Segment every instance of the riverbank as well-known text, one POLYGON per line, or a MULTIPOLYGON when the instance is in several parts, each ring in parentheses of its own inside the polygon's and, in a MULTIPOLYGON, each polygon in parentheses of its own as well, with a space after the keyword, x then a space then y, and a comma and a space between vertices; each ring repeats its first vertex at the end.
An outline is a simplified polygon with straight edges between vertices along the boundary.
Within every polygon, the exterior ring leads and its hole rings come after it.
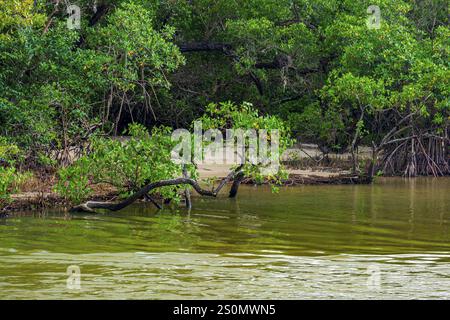
MULTIPOLYGON (((66 204, 66 200, 52 190, 56 180, 54 176, 46 176, 48 177, 34 178, 27 182, 20 193, 11 195, 12 203, 0 211, 4 213, 15 211, 21 211, 36 210, 54 207, 64 207, 66 204)), ((283 182, 285 186, 302 185, 335 184, 360 184, 371 182, 348 171, 337 168, 316 167, 318 168, 298 169, 288 167, 289 178, 283 182)), ((214 180, 219 180, 227 176, 231 169, 231 165, 213 164, 207 165, 198 165, 199 181, 214 180)), ((108 200, 113 201, 117 196, 117 191, 109 186, 99 185, 95 187, 94 196, 89 200, 102 201, 108 200)), ((241 183, 246 184, 255 184, 254 180, 246 179, 241 183)))
MULTIPOLYGON (((330 153, 326 155, 327 159, 324 161, 324 156, 316 144, 298 144, 285 151, 282 157, 283 162, 287 168, 289 176, 283 183, 288 186, 299 185, 338 184, 358 184, 369 183, 369 180, 351 173, 349 169, 351 156, 347 153, 338 154, 334 153, 330 153)), ((63 207, 66 203, 65 199, 54 192, 54 187, 57 181, 56 172, 44 172, 35 175, 24 183, 21 187, 21 193, 11 195, 12 203, 2 210, 0 212, 22 211, 35 210, 54 207, 63 207)), ((213 181, 222 179, 228 175, 232 169, 232 165, 228 164, 198 164, 199 181, 213 181)), ((94 185, 94 196, 88 200, 103 201, 112 201, 116 199, 117 195, 117 191, 110 186, 102 185, 94 185)), ((368 160, 370 156, 369 148, 361 148, 358 153, 358 157, 362 160, 368 160)), ((243 184, 255 184, 256 182, 250 179, 244 179, 243 184)), ((73 154, 72 161, 76 158, 73 154)))
MULTIPOLYGON (((356 184, 369 183, 370 181, 360 176, 351 173, 351 171, 340 168, 326 167, 312 167, 307 169, 287 168, 289 176, 284 182, 285 185, 328 184, 356 184)), ((228 175, 231 169, 231 165, 211 164, 209 165, 198 165, 200 179, 220 179, 228 175)), ((252 184, 255 182, 250 179, 246 179, 242 183, 252 184)))

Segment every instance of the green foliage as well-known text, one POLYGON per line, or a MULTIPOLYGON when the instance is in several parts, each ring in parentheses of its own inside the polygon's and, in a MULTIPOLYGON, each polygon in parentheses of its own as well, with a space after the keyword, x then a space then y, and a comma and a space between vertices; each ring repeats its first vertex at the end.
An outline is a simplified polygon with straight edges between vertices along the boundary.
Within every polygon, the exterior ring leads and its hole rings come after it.
MULTIPOLYGON (((277 158, 281 161, 283 152, 294 143, 290 135, 291 131, 287 123, 276 116, 261 116, 251 103, 245 102, 240 105, 237 105, 231 102, 223 102, 218 104, 212 103, 208 105, 203 116, 199 119, 202 123, 203 130, 216 129, 223 131, 229 128, 234 135, 239 130, 254 129, 256 133, 261 133, 261 130, 266 130, 267 134, 266 139, 267 143, 276 143, 271 140, 273 134, 272 130, 277 130, 279 135, 278 148, 278 155, 272 155, 270 148, 267 154, 267 158, 277 158)), ((246 150, 246 160, 243 170, 246 177, 252 178, 259 182, 266 180, 275 183, 280 183, 282 179, 286 178, 287 174, 284 168, 281 164, 276 172, 264 173, 264 168, 269 165, 263 163, 253 164, 248 162, 249 152, 249 140, 245 138, 246 150)), ((260 140, 257 141, 259 146, 260 140)))
POLYGON ((2 160, 7 162, 8 164, 13 165, 19 160, 20 161, 23 157, 23 153, 17 145, 10 143, 9 142, 7 138, 0 136, 0 157, 2 160))
POLYGON ((25 180, 29 178, 30 174, 22 174, 18 172, 15 166, 14 166, 16 162, 22 158, 22 152, 16 145, 8 143, 6 138, 0 136, 0 209, 8 205, 11 201, 11 194, 17 192, 20 186, 25 180))
POLYGON ((4 0, 0 0, 0 41, 4 41, 10 38, 10 34, 19 28, 37 26, 42 26, 44 23, 46 18, 45 15, 39 13, 33 12, 33 6, 34 0, 24 0, 18 1, 4 0))
POLYGON ((154 29, 154 13, 150 10, 131 2, 125 4, 115 11, 107 20, 107 24, 101 28, 89 30, 90 34, 88 46, 109 57, 109 63, 104 65, 105 72, 112 85, 116 86, 122 91, 128 91, 136 88, 140 80, 147 80, 151 86, 171 86, 164 74, 172 72, 184 63, 184 58, 180 53, 177 47, 171 42, 175 31, 172 26, 164 26, 162 30, 158 31, 154 29), (146 79, 142 79, 144 74, 146 79))
MULTIPOLYGON (((93 192, 92 186, 99 184, 106 184, 113 187, 119 192, 121 196, 125 197, 138 190, 148 183, 182 176, 182 168, 171 161, 171 151, 174 146, 170 134, 170 129, 163 127, 155 127, 150 134, 142 125, 132 124, 129 129, 130 138, 125 141, 108 138, 94 138, 92 142, 92 152, 82 157, 69 167, 59 170, 59 181, 56 187, 56 191, 73 203, 79 203, 89 197, 93 192)), ((169 199, 178 199, 177 187, 165 187, 157 190, 163 197, 169 199)), ((194 169, 190 166, 191 175, 195 177, 194 169)))
MULTIPOLYGON (((55 2, 26 0, 18 1, 0 0, 0 134, 25 151, 17 163, 30 166, 51 164, 57 151, 67 151, 83 144, 94 132, 117 135, 135 121, 149 128, 164 125, 174 128, 185 127, 205 112, 204 106, 213 101, 251 102, 259 115, 244 112, 241 119, 231 106, 221 105, 222 111, 210 115, 211 108, 207 109, 207 117, 228 117, 238 125, 251 126, 257 117, 258 125, 272 128, 282 124, 270 117, 274 114, 287 121, 300 141, 317 143, 329 150, 343 151, 349 148, 356 137, 355 145, 378 143, 403 118, 413 112, 416 129, 429 135, 445 137, 450 124, 449 95, 449 48, 448 1, 440 0, 205 0, 194 1, 174 0, 125 0, 97 1, 99 11, 95 12, 91 0, 80 0, 76 3, 82 8, 81 30, 67 30, 65 4, 55 2), (368 5, 378 5, 381 11, 380 29, 371 29, 366 26, 368 5)), ((404 123, 403 137, 411 134, 404 123)))
POLYGON ((96 171, 90 171, 91 163, 87 157, 82 157, 73 165, 66 168, 61 168, 58 172, 58 182, 55 188, 56 192, 72 203, 80 203, 92 194, 93 190, 90 186, 91 180, 91 175, 96 174, 96 171))
MULTIPOLYGON (((0 14, 7 15, 14 9, 18 15, 29 18, 6 23, 17 23, 14 28, 5 26, 3 30, 5 37, 0 43, 0 122, 0 134, 10 137, 24 149, 33 150, 27 156, 32 158, 32 163, 38 162, 37 155, 57 149, 64 149, 77 144, 96 127, 100 124, 106 129, 112 125, 117 128, 121 113, 117 114, 116 104, 121 102, 129 110, 152 98, 160 88, 168 88, 170 84, 166 75, 185 62, 177 47, 171 41, 175 30, 168 25, 158 32, 154 27, 152 10, 130 2, 119 6, 100 28, 86 27, 86 41, 83 47, 77 44, 81 35, 79 30, 67 30, 65 19, 56 19, 46 33, 42 31, 43 24, 27 20, 35 17, 31 5, 33 1, 27 1, 28 6, 12 5, 1 8, 0 14)), ((152 105, 145 105, 142 109, 149 110, 152 105)))
POLYGON ((15 191, 13 187, 18 177, 17 176, 15 167, 7 168, 0 167, 0 208, 2 208, 6 205, 11 201, 10 195, 15 191))
POLYGON ((46 151, 50 148, 60 148, 76 137, 84 134, 91 125, 92 118, 90 100, 104 87, 104 82, 98 74, 85 72, 88 65, 95 69, 100 68, 97 62, 101 57, 94 61, 94 54, 88 50, 73 50, 73 44, 78 36, 76 32, 67 31, 62 23, 42 36, 40 31, 29 29, 21 29, 17 31, 13 40, 0 43, 0 58, 7 66, 0 71, 0 86, 4 86, 3 97, 0 101, 2 112, 3 124, 0 130, 2 134, 12 137, 23 148, 46 151))

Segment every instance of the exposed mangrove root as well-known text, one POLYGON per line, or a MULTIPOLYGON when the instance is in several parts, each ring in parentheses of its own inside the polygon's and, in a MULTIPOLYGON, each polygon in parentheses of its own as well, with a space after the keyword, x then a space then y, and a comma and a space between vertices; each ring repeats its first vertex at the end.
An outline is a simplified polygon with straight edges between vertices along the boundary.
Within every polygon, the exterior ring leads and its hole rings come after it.
POLYGON ((449 151, 449 142, 447 138, 435 136, 414 135, 397 141, 387 148, 385 148, 384 153, 380 160, 384 173, 388 175, 401 175, 409 177, 415 177, 421 175, 444 176, 450 174, 449 151))

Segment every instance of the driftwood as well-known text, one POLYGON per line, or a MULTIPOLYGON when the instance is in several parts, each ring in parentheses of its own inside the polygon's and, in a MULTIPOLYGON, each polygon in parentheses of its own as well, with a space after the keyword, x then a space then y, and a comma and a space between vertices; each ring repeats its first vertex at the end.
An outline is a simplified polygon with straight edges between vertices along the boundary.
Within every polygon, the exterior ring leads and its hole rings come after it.
MULTIPOLYGON (((186 172, 184 173, 185 177, 173 179, 163 180, 151 183, 148 184, 133 194, 123 201, 118 203, 93 201, 88 201, 70 209, 71 212, 94 212, 95 209, 104 209, 112 211, 118 211, 130 205, 141 198, 146 198, 155 204, 158 208, 162 207, 148 195, 152 190, 167 186, 186 185, 190 185, 200 195, 205 196, 216 197, 224 186, 233 179, 240 180, 236 188, 233 183, 232 192, 230 192, 230 197, 235 197, 236 195, 238 186, 243 178, 242 165, 235 170, 229 173, 227 177, 223 178, 217 187, 211 191, 202 188, 196 180, 187 177, 186 172)), ((190 209, 190 193, 189 195, 189 204, 187 204, 190 209)))

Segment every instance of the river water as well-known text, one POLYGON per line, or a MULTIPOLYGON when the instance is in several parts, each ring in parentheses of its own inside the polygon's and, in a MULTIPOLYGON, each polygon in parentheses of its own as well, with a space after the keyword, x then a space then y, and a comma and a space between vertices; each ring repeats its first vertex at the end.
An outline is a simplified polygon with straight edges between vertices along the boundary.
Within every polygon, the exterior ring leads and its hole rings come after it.
POLYGON ((0 299, 98 299, 325 299, 427 299, 450 299, 450 179, 379 179, 372 185, 340 186, 302 186, 282 188, 279 194, 272 194, 266 186, 243 186, 237 199, 229 199, 224 195, 216 199, 193 198, 193 210, 167 209, 158 212, 152 207, 137 205, 115 213, 83 214, 67 214, 61 211, 24 213, 0 220, 0 299))

